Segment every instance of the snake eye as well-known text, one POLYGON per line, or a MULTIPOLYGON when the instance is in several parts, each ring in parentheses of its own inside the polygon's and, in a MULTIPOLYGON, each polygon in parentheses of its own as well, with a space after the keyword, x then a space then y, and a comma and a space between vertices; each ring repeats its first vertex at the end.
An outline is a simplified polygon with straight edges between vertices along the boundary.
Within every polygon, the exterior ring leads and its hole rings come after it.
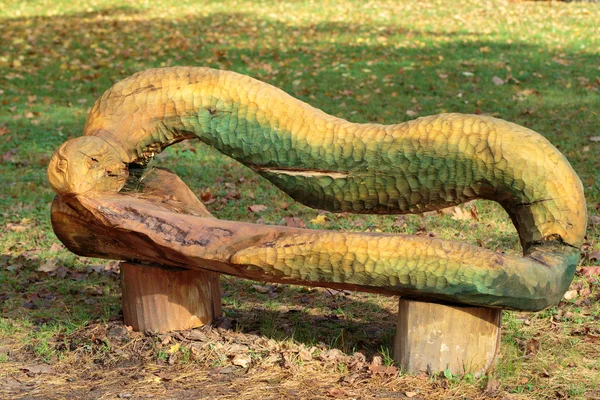
POLYGON ((90 156, 88 158, 87 165, 88 163, 88 168, 92 169, 96 169, 97 168, 99 164, 99 160, 97 158, 90 156))
POLYGON ((63 172, 66 172, 67 170, 68 163, 66 159, 60 159, 57 166, 57 169, 63 172))

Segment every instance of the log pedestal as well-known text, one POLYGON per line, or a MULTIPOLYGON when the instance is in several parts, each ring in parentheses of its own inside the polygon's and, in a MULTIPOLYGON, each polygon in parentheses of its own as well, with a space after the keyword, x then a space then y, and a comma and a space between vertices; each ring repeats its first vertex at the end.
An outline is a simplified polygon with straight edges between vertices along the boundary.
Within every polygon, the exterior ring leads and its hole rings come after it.
POLYGON ((220 274, 215 272, 148 265, 123 262, 121 268, 122 306, 125 324, 138 331, 165 332, 195 328, 209 323, 221 314, 221 298, 219 278, 220 274))
POLYGON ((423 372, 434 373, 447 370, 454 375, 472 374, 477 377, 483 375, 493 367, 500 343, 500 333, 502 310, 489 308, 477 307, 451 306, 407 300, 400 298, 397 326, 394 347, 394 358, 404 371, 415 374, 423 372))

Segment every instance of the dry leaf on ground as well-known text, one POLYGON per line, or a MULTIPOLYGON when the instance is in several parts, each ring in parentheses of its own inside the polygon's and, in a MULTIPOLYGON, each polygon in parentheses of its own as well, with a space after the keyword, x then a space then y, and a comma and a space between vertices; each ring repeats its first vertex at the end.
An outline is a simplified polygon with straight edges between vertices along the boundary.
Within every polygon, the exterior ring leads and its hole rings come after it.
POLYGON ((571 300, 577 298, 578 296, 578 291, 576 290, 569 290, 564 294, 563 299, 567 300, 571 300))
POLYGON ((245 354, 237 354, 232 360, 232 364, 243 368, 247 368, 251 363, 251 357, 245 354))
POLYGON ((248 210, 251 212, 256 213, 264 211, 268 209, 268 207, 264 205, 260 204, 256 205, 252 205, 248 206, 248 210))
POLYGON ((324 215, 319 215, 313 219, 310 220, 310 222, 316 225, 324 225, 328 223, 329 221, 329 219, 324 215))
POLYGON ((306 228, 306 224, 305 223, 301 218, 295 217, 291 217, 287 216, 289 217, 285 217, 285 226, 291 227, 302 228, 306 228))
POLYGON ((52 259, 48 259, 50 260, 47 260, 39 266, 38 271, 43 272, 50 273, 48 272, 53 272, 59 269, 59 267, 56 260, 52 259))
POLYGON ((34 364, 36 365, 32 365, 25 367, 22 368, 23 371, 35 374, 52 374, 55 372, 54 371, 50 365, 44 364, 34 364))
POLYGON ((581 275, 589 277, 594 276, 600 276, 600 266, 593 266, 589 267, 582 267, 580 270, 581 275))

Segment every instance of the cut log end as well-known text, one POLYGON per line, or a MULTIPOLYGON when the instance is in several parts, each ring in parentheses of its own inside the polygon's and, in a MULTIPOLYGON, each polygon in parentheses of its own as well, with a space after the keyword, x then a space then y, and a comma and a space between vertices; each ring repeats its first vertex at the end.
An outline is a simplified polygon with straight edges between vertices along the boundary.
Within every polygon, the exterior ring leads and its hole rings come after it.
POLYGON ((138 331, 163 332, 189 329, 202 326, 209 323, 221 314, 221 299, 219 277, 218 273, 208 271, 168 268, 153 265, 151 266, 122 262, 121 268, 122 305, 125 324, 138 331))
POLYGON ((502 310, 489 308, 451 306, 400 299, 394 354, 395 361, 408 373, 432 373, 447 371, 454 375, 472 374, 476 377, 482 376, 493 368, 499 345, 502 310))

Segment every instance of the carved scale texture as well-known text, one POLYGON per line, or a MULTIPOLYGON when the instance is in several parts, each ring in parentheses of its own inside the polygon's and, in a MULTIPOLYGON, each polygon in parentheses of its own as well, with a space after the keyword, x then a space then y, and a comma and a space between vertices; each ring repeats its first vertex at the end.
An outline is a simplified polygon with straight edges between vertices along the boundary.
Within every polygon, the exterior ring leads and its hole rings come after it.
POLYGON ((167 146, 184 139, 197 138, 257 171, 295 199, 309 206, 328 210, 367 213, 411 213, 437 209, 479 198, 497 200, 508 212, 519 234, 527 258, 515 259, 512 265, 499 265, 490 251, 485 257, 473 247, 458 243, 401 237, 397 240, 384 236, 365 240, 360 235, 320 233, 310 239, 291 236, 271 247, 249 248, 239 252, 230 262, 281 270, 283 274, 313 279, 346 280, 349 273, 361 284, 392 286, 398 285, 418 291, 431 288, 457 296, 468 291, 470 296, 492 292, 515 293, 511 307, 529 309, 523 303, 539 295, 540 290, 553 293, 553 299, 567 287, 573 275, 587 220, 585 202, 581 182, 563 155, 540 135, 526 128, 494 118, 472 115, 448 114, 426 117, 396 125, 356 124, 326 114, 270 85, 236 73, 202 68, 177 67, 144 71, 115 84, 95 104, 86 123, 85 134, 98 136, 125 150, 130 163, 146 161, 167 146))

